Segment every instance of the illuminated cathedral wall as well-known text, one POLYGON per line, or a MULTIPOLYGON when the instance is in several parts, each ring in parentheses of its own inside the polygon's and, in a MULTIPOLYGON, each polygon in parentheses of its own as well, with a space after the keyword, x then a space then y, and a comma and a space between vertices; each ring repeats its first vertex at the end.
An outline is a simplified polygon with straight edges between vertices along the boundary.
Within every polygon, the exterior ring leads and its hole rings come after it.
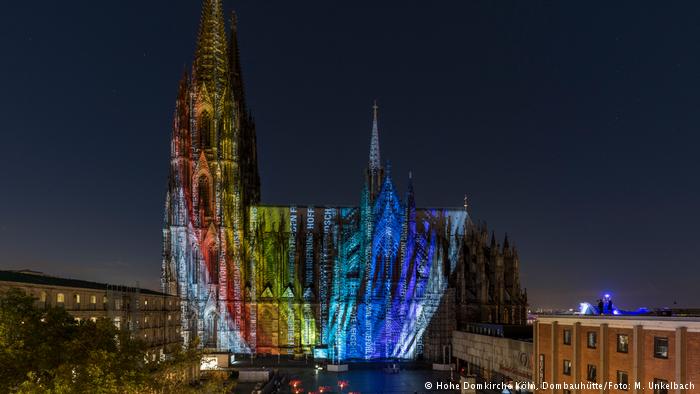
POLYGON ((256 342, 247 344, 251 350, 261 353, 290 353, 300 350, 311 351, 315 345, 321 345, 317 353, 326 353, 329 358, 412 358, 420 352, 422 335, 438 305, 447 284, 447 277, 455 267, 467 218, 465 210, 418 210, 400 200, 392 185, 391 178, 387 176, 377 199, 371 204, 365 191, 361 207, 258 206, 250 208, 250 231, 249 235, 251 283, 246 291, 249 303, 258 307, 241 337, 252 340, 255 331, 256 342))
MULTIPOLYGON (((181 297, 181 333, 186 344, 198 338, 201 347, 238 353, 314 354, 335 359, 413 358, 423 353, 423 336, 438 308, 449 281, 457 304, 448 318, 455 321, 515 322, 524 320, 525 297, 519 286, 517 253, 505 243, 502 250, 493 237, 488 246, 486 229, 473 227, 465 209, 416 209, 411 182, 403 199, 394 188, 389 169, 385 171, 380 160, 376 102, 364 191, 358 194, 357 207, 261 206, 255 122, 246 106, 238 51, 236 17, 232 14, 230 36, 226 35, 221 0, 204 0, 192 73, 183 75, 178 91, 173 122, 168 189, 166 197, 163 233, 162 291, 181 297)), ((437 347, 450 339, 432 337, 426 348, 437 347)))

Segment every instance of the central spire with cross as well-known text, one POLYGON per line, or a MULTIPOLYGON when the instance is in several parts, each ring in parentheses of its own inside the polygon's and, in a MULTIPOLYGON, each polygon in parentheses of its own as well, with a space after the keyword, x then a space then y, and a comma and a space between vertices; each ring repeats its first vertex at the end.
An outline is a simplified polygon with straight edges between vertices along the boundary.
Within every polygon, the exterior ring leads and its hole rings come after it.
POLYGON ((373 105, 373 116, 372 129, 370 149, 369 156, 369 166, 370 170, 375 170, 379 169, 381 165, 380 154, 379 140, 378 129, 378 107, 376 98, 373 105))
POLYGON ((384 176, 384 170, 381 165, 379 138, 378 123, 378 107, 376 98, 372 107, 373 111, 373 116, 369 158, 367 172, 367 182, 370 200, 373 201, 379 192, 384 176))

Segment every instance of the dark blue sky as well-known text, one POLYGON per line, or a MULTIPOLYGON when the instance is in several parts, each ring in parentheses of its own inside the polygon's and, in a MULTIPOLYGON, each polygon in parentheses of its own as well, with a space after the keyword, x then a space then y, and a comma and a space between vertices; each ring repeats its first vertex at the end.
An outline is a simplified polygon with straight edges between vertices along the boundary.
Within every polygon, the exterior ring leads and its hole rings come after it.
MULTIPOLYGON (((245 84, 257 121, 263 199, 265 203, 357 204, 369 145, 371 102, 379 98, 382 157, 390 160, 400 189, 407 172, 412 169, 419 206, 460 206, 465 192, 471 196, 474 217, 496 229, 500 237, 507 231, 520 249, 523 285, 528 288, 532 306, 574 306, 609 289, 620 306, 700 305, 699 181, 700 109, 700 3, 604 2, 595 3, 515 1, 423 2, 225 1, 226 9, 238 9, 245 84)), ((9 2, 0 14, 0 134, 0 268, 33 268, 58 275, 158 288, 160 267, 162 211, 167 177, 169 139, 178 79, 191 60, 199 18, 199 1, 9 2)))

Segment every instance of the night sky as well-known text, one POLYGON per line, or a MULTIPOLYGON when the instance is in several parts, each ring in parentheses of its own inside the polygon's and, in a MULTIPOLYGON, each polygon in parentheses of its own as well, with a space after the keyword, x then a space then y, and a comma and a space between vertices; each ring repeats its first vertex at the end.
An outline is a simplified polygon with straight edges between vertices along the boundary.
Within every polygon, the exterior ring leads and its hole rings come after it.
MULTIPOLYGON (((382 159, 390 159, 398 188, 403 191, 408 171, 412 169, 418 206, 461 206, 465 192, 470 195, 473 218, 486 221, 501 239, 506 231, 520 250, 522 279, 533 307, 574 307, 609 290, 620 307, 700 306, 700 241, 700 182, 700 3, 480 1, 429 2, 225 1, 225 8, 238 10, 243 69, 248 99, 256 117, 263 203, 358 205, 368 153, 372 99, 379 99, 382 159)), ((0 269, 27 268, 61 276, 159 288, 162 224, 173 110, 179 78, 192 59, 200 10, 199 1, 7 2, 0 14, 0 149, 0 269)))

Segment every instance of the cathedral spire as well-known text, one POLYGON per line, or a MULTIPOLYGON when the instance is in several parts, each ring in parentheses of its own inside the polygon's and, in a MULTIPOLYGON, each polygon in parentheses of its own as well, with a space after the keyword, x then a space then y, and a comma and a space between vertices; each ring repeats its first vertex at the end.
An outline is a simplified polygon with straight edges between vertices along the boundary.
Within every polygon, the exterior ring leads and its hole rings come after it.
POLYGON ((377 170, 381 167, 380 152, 379 144, 378 125, 378 107, 376 99, 373 106, 373 116, 372 129, 370 149, 369 158, 369 166, 370 170, 377 170))
POLYGON ((373 201, 378 194, 380 190, 384 176, 384 169, 381 165, 379 143, 378 120, 378 106, 375 99, 373 107, 373 115, 372 130, 368 165, 367 172, 367 181, 369 188, 370 199, 373 201))
POLYGON ((199 31, 197 39, 197 44, 193 68, 193 73, 197 83, 205 83, 210 94, 217 96, 221 94, 227 82, 228 72, 227 43, 223 13, 223 8, 220 0, 203 0, 202 7, 199 31))

